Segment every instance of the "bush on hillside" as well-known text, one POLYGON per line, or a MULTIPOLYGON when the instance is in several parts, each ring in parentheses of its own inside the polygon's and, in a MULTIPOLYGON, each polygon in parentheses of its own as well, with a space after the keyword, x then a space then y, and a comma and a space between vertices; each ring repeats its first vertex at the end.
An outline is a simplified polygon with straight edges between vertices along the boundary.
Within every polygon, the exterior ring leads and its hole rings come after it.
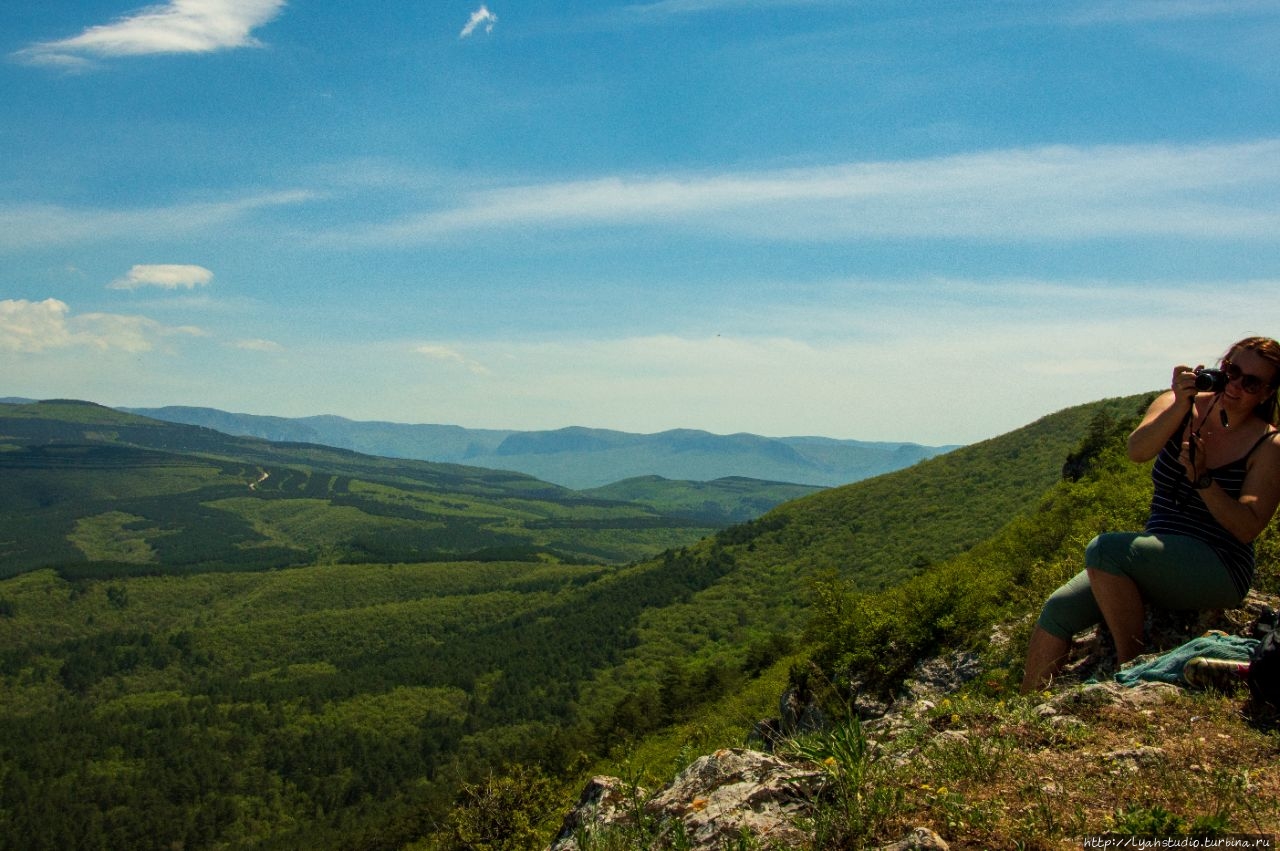
MULTIPOLYGON (((815 605, 807 635, 816 647, 812 659, 840 692, 856 689, 884 698, 893 692, 919 661, 950 648, 987 647, 994 624, 1022 619, 1029 632, 1030 617, 1052 590, 1080 569, 1082 551, 1092 536, 1107 530, 1140 528, 1145 519, 1150 491, 1147 465, 1133 465, 1124 454, 1124 438, 1133 426, 1133 420, 1099 416, 1064 467, 1065 479, 1049 491, 1035 511, 1012 520, 1001 533, 958 557, 932 567, 898 585, 879 592, 859 594, 832 572, 816 582, 815 605)), ((1026 633, 1011 636, 1006 663, 1019 659, 1026 633)), ((1018 672, 1009 669, 1005 674, 1011 682, 1018 672)))

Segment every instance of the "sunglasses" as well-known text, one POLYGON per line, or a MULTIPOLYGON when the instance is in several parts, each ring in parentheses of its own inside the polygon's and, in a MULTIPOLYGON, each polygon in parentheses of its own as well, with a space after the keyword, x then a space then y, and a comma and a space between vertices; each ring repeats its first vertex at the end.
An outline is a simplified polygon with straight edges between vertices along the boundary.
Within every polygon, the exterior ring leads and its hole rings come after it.
POLYGON ((1271 383, 1256 375, 1243 372, 1241 368, 1230 360, 1224 359, 1221 364, 1221 369, 1229 381, 1239 381, 1242 391, 1251 394, 1258 394, 1269 388, 1271 383))

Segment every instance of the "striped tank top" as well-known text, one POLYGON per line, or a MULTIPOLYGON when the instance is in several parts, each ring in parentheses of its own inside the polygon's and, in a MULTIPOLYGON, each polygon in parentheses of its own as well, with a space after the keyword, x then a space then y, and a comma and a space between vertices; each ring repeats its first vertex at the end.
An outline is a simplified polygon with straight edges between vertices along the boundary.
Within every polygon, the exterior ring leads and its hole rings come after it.
MULTIPOLYGON (((1216 520, 1205 504, 1200 493, 1186 480, 1186 470, 1179 460, 1184 426, 1171 436, 1157 457, 1152 472, 1154 488, 1149 518, 1145 528, 1147 533, 1184 535, 1204 541, 1217 553, 1241 597, 1247 593, 1253 579, 1255 565, 1253 544, 1241 542, 1216 520)), ((1262 442, 1274 435, 1276 431, 1267 431, 1241 458, 1209 471, 1218 485, 1233 498, 1239 498, 1247 471, 1248 459, 1262 442)))

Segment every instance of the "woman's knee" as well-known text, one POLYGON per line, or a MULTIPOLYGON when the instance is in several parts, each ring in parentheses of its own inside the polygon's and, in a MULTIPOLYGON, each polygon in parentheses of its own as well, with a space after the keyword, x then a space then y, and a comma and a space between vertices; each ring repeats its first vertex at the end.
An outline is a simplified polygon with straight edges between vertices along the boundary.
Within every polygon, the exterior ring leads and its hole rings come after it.
POLYGON ((1114 575, 1125 576, 1129 575, 1128 568, 1133 558, 1133 546, 1135 535, 1128 533, 1104 533, 1093 538, 1085 548, 1084 563, 1087 569, 1114 575))
POLYGON ((1096 604, 1086 572, 1082 572, 1051 594, 1042 608, 1037 624, 1043 630, 1058 639, 1069 641, 1076 634, 1100 622, 1101 613, 1096 604))
POLYGON ((1064 606, 1061 602, 1050 597, 1043 606, 1036 625, 1042 630, 1055 638, 1065 641, 1070 641, 1076 631, 1071 625, 1074 621, 1068 607, 1064 606))

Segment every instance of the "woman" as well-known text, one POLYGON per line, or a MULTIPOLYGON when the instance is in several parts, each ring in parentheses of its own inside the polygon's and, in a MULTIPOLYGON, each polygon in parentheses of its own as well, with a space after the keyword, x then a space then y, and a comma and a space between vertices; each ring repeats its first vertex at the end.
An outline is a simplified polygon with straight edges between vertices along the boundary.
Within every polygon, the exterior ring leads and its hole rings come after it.
POLYGON ((1053 593, 1045 605, 1030 641, 1022 691, 1042 689, 1063 666, 1074 633, 1104 621, 1114 638, 1118 660, 1121 665, 1143 652, 1145 603, 1173 610, 1231 608, 1238 606, 1248 592, 1254 573, 1253 541, 1269 523, 1280 501, 1280 441, 1277 436, 1277 387, 1280 383, 1280 344, 1269 338, 1251 337, 1234 344, 1220 363, 1226 385, 1209 392, 1197 390, 1198 369, 1175 366, 1171 388, 1154 401, 1128 440, 1128 456, 1137 463, 1155 459, 1152 474, 1154 490, 1147 527, 1140 533, 1106 533, 1095 538, 1085 550, 1086 569, 1053 593))

